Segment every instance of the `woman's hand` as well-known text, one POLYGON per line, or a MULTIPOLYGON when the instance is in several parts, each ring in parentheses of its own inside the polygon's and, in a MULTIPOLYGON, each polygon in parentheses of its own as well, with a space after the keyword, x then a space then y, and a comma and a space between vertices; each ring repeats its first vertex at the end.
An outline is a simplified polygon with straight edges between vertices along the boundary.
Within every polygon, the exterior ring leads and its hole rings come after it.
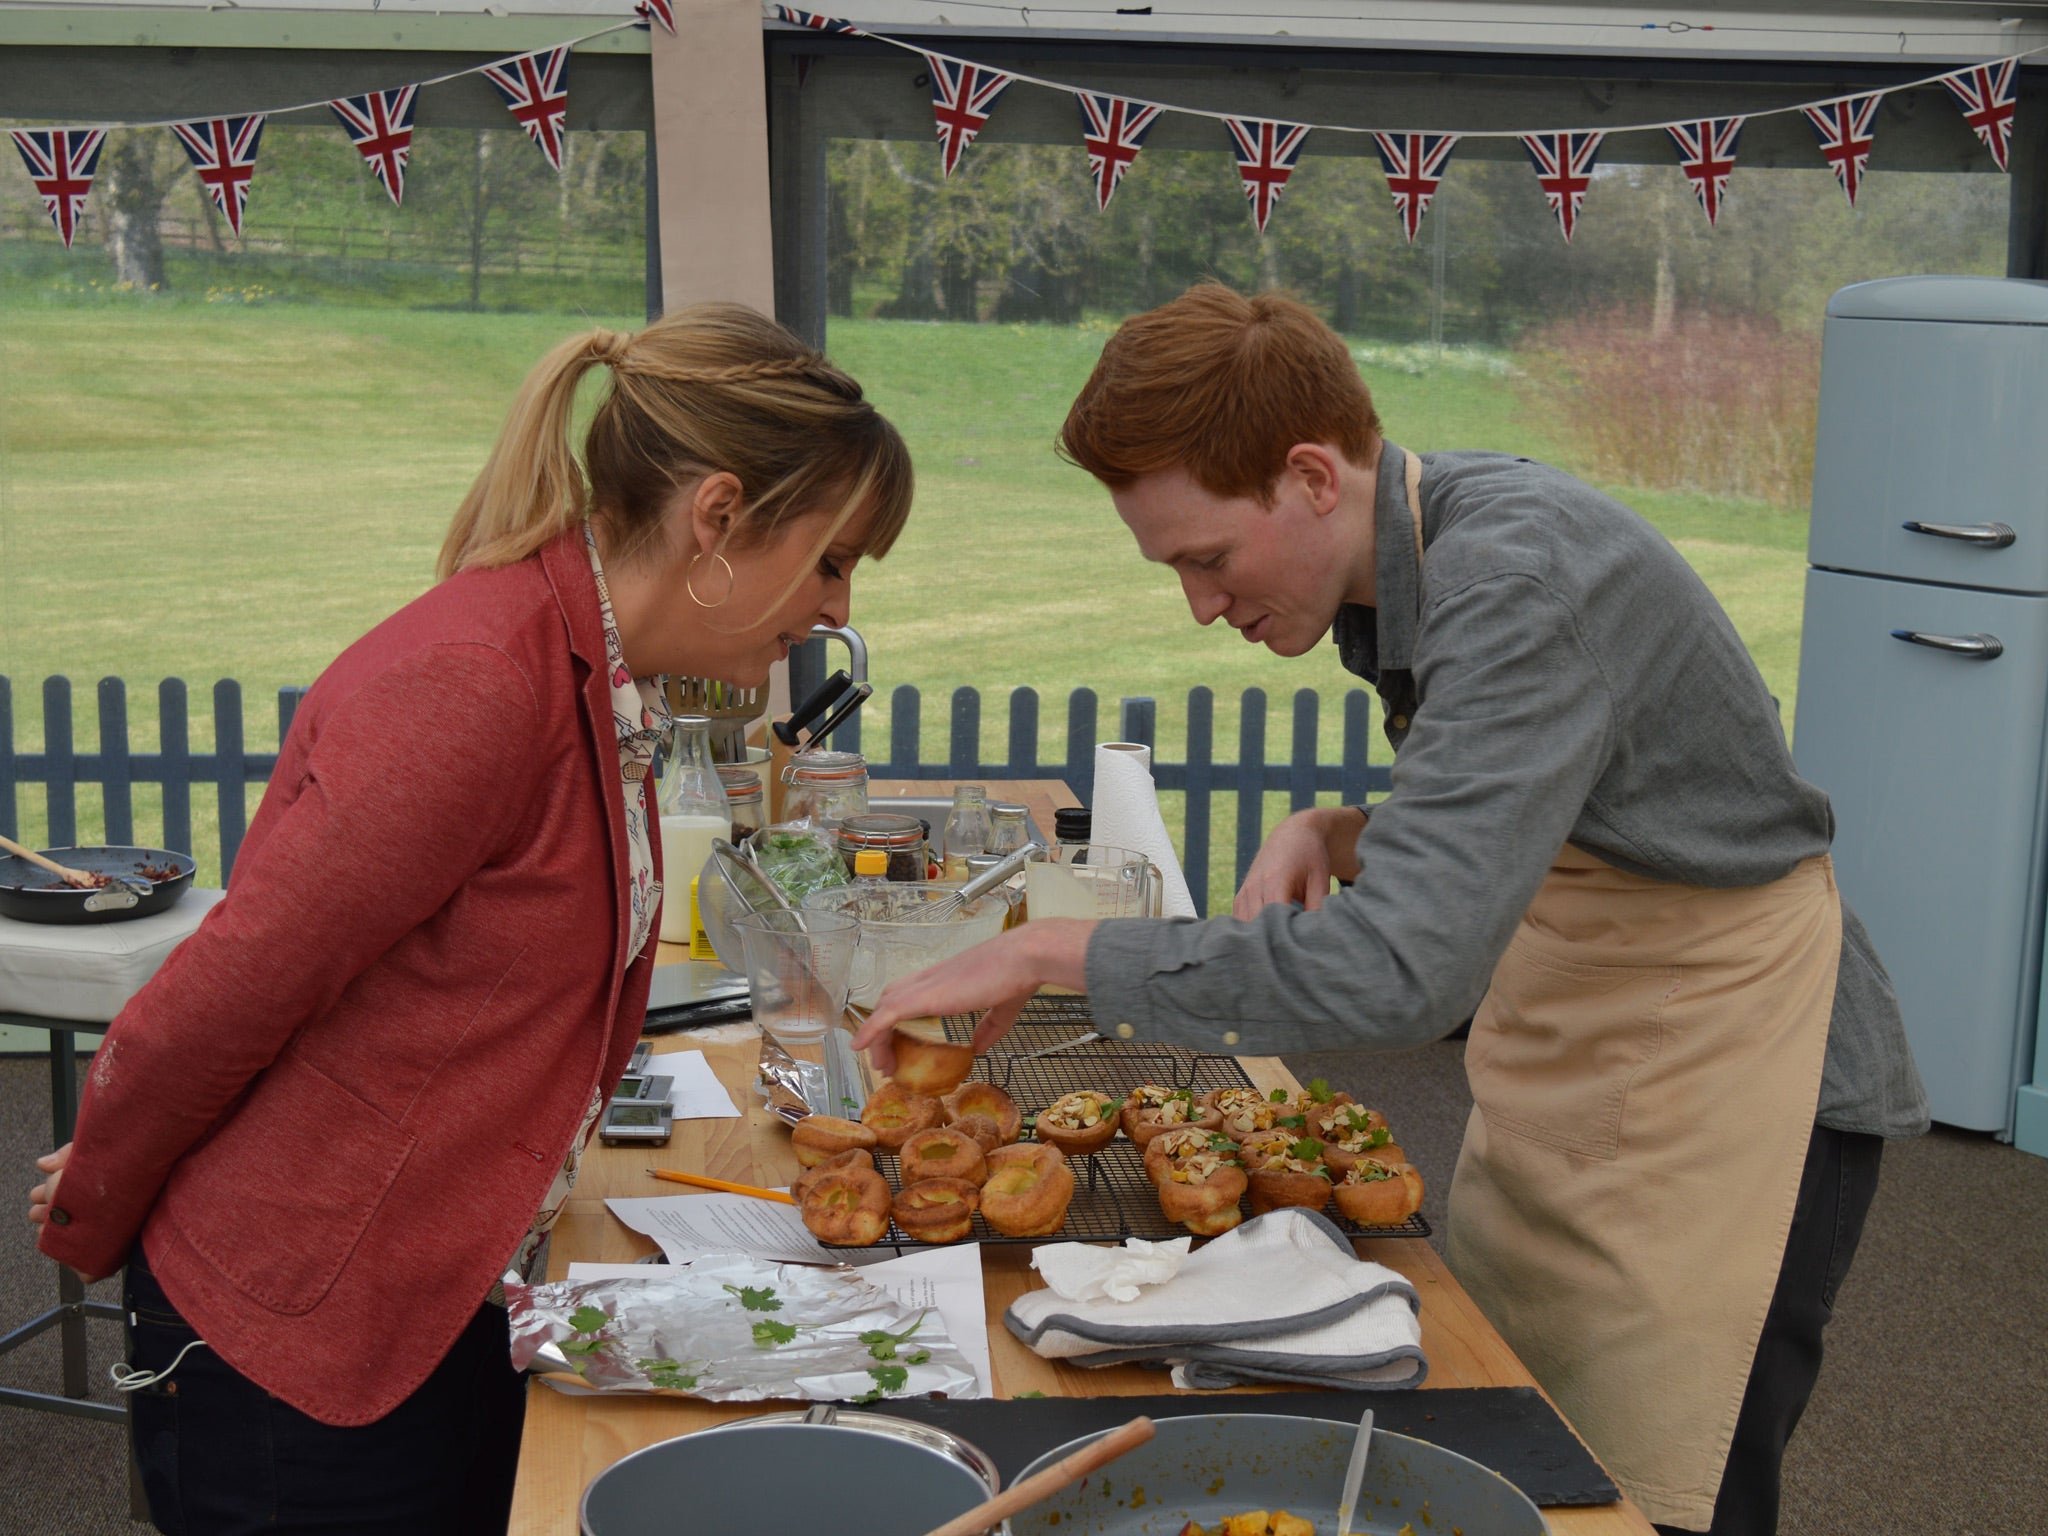
POLYGON ((61 1176, 71 1156, 72 1143, 67 1143, 52 1152, 36 1159, 35 1167, 49 1177, 32 1189, 30 1199, 29 1219, 34 1225, 46 1225, 49 1221, 49 1214, 54 1205, 61 1176))
POLYGON ((1319 909, 1328 898, 1332 878, 1355 879, 1359 871, 1354 846, 1364 823, 1360 811, 1349 807, 1314 807, 1292 814, 1276 826, 1259 851, 1234 902, 1233 917, 1248 920, 1264 907, 1277 902, 1299 905, 1310 911, 1319 909))
POLYGON ((868 1050, 875 1070, 887 1074, 894 1070, 891 1028, 907 1019, 987 1010, 972 1039, 974 1051, 983 1053, 1009 1030, 1025 1002, 1044 984, 1084 991, 1087 946, 1095 925, 1091 920, 1050 919, 1028 923, 887 987, 867 1023, 854 1040, 855 1049, 868 1050))

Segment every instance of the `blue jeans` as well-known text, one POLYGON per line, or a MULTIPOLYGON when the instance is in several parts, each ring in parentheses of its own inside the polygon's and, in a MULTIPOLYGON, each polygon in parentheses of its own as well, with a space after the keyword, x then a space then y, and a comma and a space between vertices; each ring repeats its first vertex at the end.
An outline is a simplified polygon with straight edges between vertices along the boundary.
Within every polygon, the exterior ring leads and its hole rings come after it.
MULTIPOLYGON (((503 1536, 509 1515, 525 1402, 524 1379, 510 1367, 505 1309, 485 1303, 426 1382, 384 1418, 363 1426, 337 1427, 319 1422, 258 1387, 204 1346, 190 1351, 168 1379, 131 1394, 135 1448, 154 1526, 166 1536, 236 1536, 256 1532, 375 1533, 386 1536, 503 1536)), ((142 1371, 162 1370, 196 1336, 159 1287, 138 1244, 130 1256, 124 1283, 129 1363, 142 1371)))

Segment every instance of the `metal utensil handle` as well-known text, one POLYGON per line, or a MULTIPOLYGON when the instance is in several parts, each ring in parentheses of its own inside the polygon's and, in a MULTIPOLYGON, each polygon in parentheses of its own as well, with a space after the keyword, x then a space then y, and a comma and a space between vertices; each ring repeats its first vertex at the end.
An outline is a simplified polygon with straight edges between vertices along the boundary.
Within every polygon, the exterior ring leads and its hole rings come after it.
POLYGON ((861 682, 842 694, 832 711, 824 720, 811 730, 804 745, 796 755, 803 756, 821 750, 823 742, 846 721, 875 692, 871 683, 861 682))
POLYGON ((1907 629, 1894 629, 1890 633, 1899 640, 1975 660, 1989 661, 2003 655, 2004 646, 1997 637, 1986 634, 1955 636, 1933 634, 1907 629))
POLYGON ((964 883, 951 899, 963 906, 993 891, 1004 884, 1034 858, 1043 856, 1048 851, 1043 844, 1030 843, 1014 851, 964 883))
POLYGON ((2017 533, 2012 527, 1999 521, 1970 525, 1931 523, 1908 519, 1901 525, 1906 531, 1965 543, 1984 548, 2004 548, 2016 543, 2017 533))

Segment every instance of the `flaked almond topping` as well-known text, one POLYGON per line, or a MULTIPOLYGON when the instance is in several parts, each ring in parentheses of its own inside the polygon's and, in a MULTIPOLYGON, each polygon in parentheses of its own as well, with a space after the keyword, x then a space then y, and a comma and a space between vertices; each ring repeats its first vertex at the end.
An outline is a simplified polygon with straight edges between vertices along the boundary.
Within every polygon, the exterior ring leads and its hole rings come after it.
POLYGON ((1383 1181, 1394 1178, 1396 1174, 1393 1167, 1371 1159, 1367 1159, 1354 1164, 1345 1177, 1346 1183, 1363 1184, 1383 1181))
POLYGON ((1173 1181, 1184 1184, 1203 1184, 1230 1161, 1216 1152, 1203 1152, 1176 1164, 1169 1175, 1173 1181))
POLYGON ((1146 1107, 1158 1107, 1176 1096, 1176 1091, 1151 1084, 1145 1084, 1134 1090, 1130 1096, 1133 1102, 1146 1107))
POLYGON ((1056 1129, 1089 1129, 1099 1125, 1107 1113, 1109 1102, 1106 1098, 1088 1095, 1064 1098, 1043 1112, 1043 1118, 1056 1129))
POLYGON ((1214 1101, 1217 1108, 1229 1115, 1250 1105, 1264 1105, 1267 1101, 1258 1090, 1251 1088, 1226 1088, 1218 1092, 1214 1101))

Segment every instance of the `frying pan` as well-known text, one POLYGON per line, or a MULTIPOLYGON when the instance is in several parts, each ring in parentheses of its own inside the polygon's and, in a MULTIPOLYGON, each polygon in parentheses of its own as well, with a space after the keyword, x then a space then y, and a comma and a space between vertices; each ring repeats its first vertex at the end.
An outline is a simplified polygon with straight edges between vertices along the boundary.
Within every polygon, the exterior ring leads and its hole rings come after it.
MULTIPOLYGON (((1319 1536, 1334 1532, 1336 1509, 1357 1427, 1355 1423, 1257 1414, 1218 1414, 1158 1419, 1156 1437, 1099 1474, 1010 1519, 1012 1536, 1175 1536, 1190 1519, 1212 1529, 1229 1516, 1255 1510, 1284 1510, 1313 1522, 1319 1536)), ((1461 1530, 1464 1536, 1543 1536, 1547 1528, 1536 1506, 1506 1479, 1473 1461, 1419 1440, 1376 1429, 1352 1530, 1360 1536, 1394 1536, 1405 1524, 1420 1532, 1461 1530)), ((1049 1451, 1018 1476, 1020 1480, 1097 1437, 1087 1436, 1049 1451)))
POLYGON ((166 850, 142 847, 103 846, 38 850, 59 863, 91 873, 136 877, 140 865, 174 868, 177 872, 170 880, 152 881, 150 890, 130 904, 116 887, 94 890, 67 887, 45 871, 14 855, 0 857, 0 916, 37 923, 66 924, 120 921, 149 915, 168 909, 193 883, 197 865, 190 856, 166 850))

